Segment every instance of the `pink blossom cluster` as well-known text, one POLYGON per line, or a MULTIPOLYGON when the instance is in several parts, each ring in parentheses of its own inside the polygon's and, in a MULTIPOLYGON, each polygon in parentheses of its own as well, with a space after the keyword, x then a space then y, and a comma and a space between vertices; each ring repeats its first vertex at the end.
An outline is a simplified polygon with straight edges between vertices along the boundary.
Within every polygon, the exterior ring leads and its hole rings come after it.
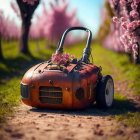
POLYGON ((28 3, 26 4, 34 5, 34 3, 38 0, 24 0, 22 1, 28 3))
MULTIPOLYGON (((30 31, 30 37, 33 38, 45 38, 51 42, 56 43, 58 42, 62 35, 65 30, 70 27, 74 26, 78 26, 80 25, 79 21, 76 17, 76 9, 74 9, 70 11, 68 11, 69 3, 69 1, 65 0, 51 0, 49 4, 50 8, 48 11, 46 8, 45 3, 43 3, 43 10, 41 15, 39 16, 37 16, 37 18, 36 22, 32 24, 30 31)), ((66 38, 66 43, 70 45, 71 44, 75 43, 78 39, 74 37, 72 39, 72 36, 68 35, 67 40, 66 38)))
POLYGON ((111 48, 116 51, 130 53, 133 51, 134 57, 134 59, 137 59, 138 55, 138 43, 140 43, 140 31, 139 33, 140 25, 140 15, 138 7, 140 7, 140 0, 107 0, 109 3, 115 16, 112 18, 113 22, 111 25, 110 32, 103 42, 105 46, 109 45, 109 48, 111 48))
POLYGON ((19 38, 20 34, 20 28, 15 24, 14 20, 10 20, 9 17, 5 17, 2 11, 0 11, 0 33, 3 39, 9 39, 7 40, 11 39, 15 39, 19 38))
MULTIPOLYGON (((65 53, 65 55, 61 54, 52 54, 51 62, 59 65, 62 64, 66 64, 70 61, 69 54, 70 53, 65 53)), ((71 55, 71 58, 72 60, 76 58, 75 57, 74 55, 71 55)))

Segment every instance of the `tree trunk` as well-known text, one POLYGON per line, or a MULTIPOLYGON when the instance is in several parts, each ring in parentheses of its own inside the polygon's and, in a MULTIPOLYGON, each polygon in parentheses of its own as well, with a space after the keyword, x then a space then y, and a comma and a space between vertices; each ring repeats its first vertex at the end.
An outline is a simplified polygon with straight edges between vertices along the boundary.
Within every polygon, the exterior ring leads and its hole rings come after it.
POLYGON ((0 60, 4 59, 3 58, 2 52, 1 39, 1 34, 0 37, 0 60))
POLYGON ((23 2, 23 0, 16 0, 20 10, 22 22, 21 35, 19 45, 19 52, 21 52, 25 54, 28 54, 29 53, 28 44, 29 28, 30 30, 31 20, 32 16, 35 10, 39 4, 40 0, 37 0, 34 4, 34 5, 27 4, 26 2, 23 2))
POLYGON ((19 43, 19 52, 21 52, 25 54, 29 53, 28 44, 28 39, 29 31, 31 23, 31 18, 23 18, 22 20, 21 35, 19 43))

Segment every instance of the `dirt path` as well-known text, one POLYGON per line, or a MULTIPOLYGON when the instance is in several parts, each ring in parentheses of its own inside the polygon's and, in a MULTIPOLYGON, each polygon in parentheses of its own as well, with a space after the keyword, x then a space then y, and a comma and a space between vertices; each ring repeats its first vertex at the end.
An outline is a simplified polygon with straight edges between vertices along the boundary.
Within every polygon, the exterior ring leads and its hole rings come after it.
MULTIPOLYGON (((2 130, 0 133, 0 139, 11 140, 21 139, 22 140, 61 140, 65 139, 66 140, 93 140, 93 139, 97 140, 116 139, 127 140, 131 138, 131 139, 140 140, 140 133, 133 128, 134 127, 129 127, 125 124, 123 124, 123 125, 116 121, 110 120, 106 117, 110 115, 107 111, 100 111, 94 106, 85 110, 77 111, 55 110, 44 110, 34 109, 30 107, 26 106, 22 103, 21 104, 18 110, 13 117, 9 117, 8 119, 8 123, 7 123, 2 126, 2 130)), ((115 90, 119 92, 120 93, 124 93, 124 90, 127 96, 128 94, 132 100, 135 101, 135 97, 131 96, 131 94, 132 90, 128 89, 127 86, 128 86, 126 82, 125 83, 117 80, 116 82, 115 80, 115 90)))
POLYGON ((101 117, 98 113, 94 113, 94 110, 89 109, 84 111, 78 112, 55 111, 47 110, 38 110, 34 109, 34 110, 22 104, 21 105, 19 110, 16 114, 15 117, 9 118, 9 122, 3 126, 3 131, 2 135, 5 140, 13 140, 17 139, 26 140, 47 140, 45 139, 54 140, 58 139, 60 140, 64 140, 62 139, 68 140, 77 139, 77 140, 81 139, 85 140, 96 139, 94 140, 103 139, 107 139, 115 137, 117 139, 124 139, 126 140, 131 137, 136 140, 140 138, 140 134, 133 128, 130 129, 127 125, 121 125, 116 123, 118 122, 112 121, 110 120, 105 117, 107 114, 103 112, 101 117))
POLYGON ((5 139, 22 139, 26 140, 30 139, 35 140, 35 139, 40 140, 51 139, 49 140, 60 139, 68 139, 66 140, 75 139, 92 139, 96 136, 99 140, 103 135, 105 139, 107 137, 106 133, 112 131, 110 125, 111 127, 114 123, 108 120, 103 116, 99 116, 92 111, 91 114, 87 111, 80 112, 62 111, 40 110, 32 109, 22 104, 21 105, 19 111, 17 112, 15 117, 8 121, 10 122, 4 126, 5 139))

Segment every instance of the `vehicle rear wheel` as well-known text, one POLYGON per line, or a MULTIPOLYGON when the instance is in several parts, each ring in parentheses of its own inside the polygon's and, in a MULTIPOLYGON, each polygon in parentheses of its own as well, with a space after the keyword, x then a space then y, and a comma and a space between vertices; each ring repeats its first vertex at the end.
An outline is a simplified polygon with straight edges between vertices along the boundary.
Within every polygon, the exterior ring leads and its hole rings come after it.
POLYGON ((114 83, 112 77, 109 75, 105 75, 107 76, 104 76, 98 84, 97 86, 96 101, 98 107, 101 108, 110 108, 112 106, 114 97, 114 83))

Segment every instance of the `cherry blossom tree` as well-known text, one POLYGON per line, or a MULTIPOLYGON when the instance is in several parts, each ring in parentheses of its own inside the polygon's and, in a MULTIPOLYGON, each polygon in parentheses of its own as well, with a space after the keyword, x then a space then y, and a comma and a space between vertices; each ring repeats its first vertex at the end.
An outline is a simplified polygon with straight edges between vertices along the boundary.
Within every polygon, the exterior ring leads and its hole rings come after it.
POLYGON ((113 22, 111 22, 110 27, 110 31, 108 35, 105 38, 103 42, 104 46, 119 52, 124 52, 128 54, 130 56, 132 56, 133 53, 133 59, 135 63, 139 63, 139 52, 140 34, 140 0, 106 0, 109 4, 112 10, 114 16, 113 18, 113 22))
MULTIPOLYGON (((37 17, 37 19, 36 23, 32 24, 31 29, 30 35, 32 38, 36 38, 38 37, 43 38, 41 37, 47 38, 47 42, 50 41, 55 43, 55 45, 57 41, 58 42, 64 31, 68 28, 72 26, 78 26, 80 25, 79 21, 76 17, 76 9, 74 9, 70 11, 68 11, 69 1, 63 0, 57 1, 59 0, 53 0, 49 2, 50 9, 48 10, 46 9, 45 4, 44 2, 43 5, 43 10, 41 15, 37 17)), ((71 41, 69 37, 67 39, 67 44, 69 44, 75 41, 77 41, 73 38, 71 41)))
POLYGON ((19 51, 26 54, 29 53, 28 46, 28 39, 29 31, 31 23, 31 19, 35 10, 39 4, 40 0, 16 0, 17 3, 19 7, 22 21, 21 34, 19 45, 19 51))

